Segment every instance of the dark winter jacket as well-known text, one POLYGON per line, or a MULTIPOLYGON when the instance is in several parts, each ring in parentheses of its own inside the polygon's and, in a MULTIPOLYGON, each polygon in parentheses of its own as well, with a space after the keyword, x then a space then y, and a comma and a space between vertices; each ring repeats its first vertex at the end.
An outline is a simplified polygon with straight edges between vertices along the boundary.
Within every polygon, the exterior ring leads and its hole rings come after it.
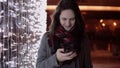
POLYGON ((37 61, 36 64, 36 68, 92 68, 92 66, 90 54, 90 46, 88 44, 88 39, 86 37, 80 42, 82 43, 81 46, 81 50, 77 58, 76 58, 72 61, 70 62, 72 63, 64 64, 64 62, 62 63, 58 63, 56 57, 56 55, 51 53, 51 48, 48 44, 48 38, 49 40, 48 36, 48 32, 44 34, 41 41, 40 47, 38 53, 37 61))

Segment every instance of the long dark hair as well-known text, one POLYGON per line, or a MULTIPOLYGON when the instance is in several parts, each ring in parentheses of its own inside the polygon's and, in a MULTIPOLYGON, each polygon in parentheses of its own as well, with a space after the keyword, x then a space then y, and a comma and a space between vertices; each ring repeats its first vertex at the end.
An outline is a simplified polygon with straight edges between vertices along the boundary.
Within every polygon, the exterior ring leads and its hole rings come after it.
POLYGON ((52 22, 50 30, 50 34, 53 35, 54 35, 54 31, 56 31, 56 29, 60 24, 60 22, 59 17, 62 11, 68 9, 70 9, 74 11, 75 17, 75 21, 76 19, 75 24, 75 28, 73 34, 73 35, 78 36, 79 34, 79 37, 83 35, 85 31, 85 26, 82 15, 81 16, 80 10, 76 1, 74 0, 61 0, 58 4, 58 5, 54 13, 52 22))
POLYGON ((72 30, 71 32, 70 30, 70 34, 74 37, 75 41, 72 43, 79 44, 79 45, 75 45, 74 49, 75 48, 78 48, 76 49, 80 51, 81 49, 81 44, 80 46, 81 42, 83 39, 85 30, 85 26, 82 16, 80 12, 80 10, 76 1, 74 0, 61 0, 58 4, 58 5, 54 13, 52 22, 51 27, 49 32, 49 36, 50 38, 49 43, 52 48, 52 53, 55 53, 57 49, 58 49, 60 45, 58 39, 57 40, 55 34, 57 29, 60 25, 60 20, 59 19, 60 15, 63 10, 67 10, 68 9, 73 10, 73 11, 75 15, 75 24, 72 30))

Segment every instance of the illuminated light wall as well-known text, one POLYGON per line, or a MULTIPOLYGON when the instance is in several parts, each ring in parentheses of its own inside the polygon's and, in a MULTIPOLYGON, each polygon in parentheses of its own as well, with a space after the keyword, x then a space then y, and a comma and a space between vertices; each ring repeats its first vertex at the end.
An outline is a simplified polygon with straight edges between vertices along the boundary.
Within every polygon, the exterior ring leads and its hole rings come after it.
POLYGON ((45 0, 0 0, 0 60, 2 64, 0 68, 35 68, 35 65, 37 56, 37 52, 40 46, 39 46, 42 35, 46 32, 46 15, 47 15, 45 10, 46 10, 47 1, 45 0))

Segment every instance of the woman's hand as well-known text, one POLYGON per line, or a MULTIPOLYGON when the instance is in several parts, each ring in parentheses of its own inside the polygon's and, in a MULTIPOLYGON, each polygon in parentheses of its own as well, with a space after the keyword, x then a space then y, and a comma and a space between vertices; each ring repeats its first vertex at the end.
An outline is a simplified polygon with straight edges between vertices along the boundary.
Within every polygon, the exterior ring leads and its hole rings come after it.
POLYGON ((63 62, 67 60, 70 60, 77 56, 76 52, 71 51, 71 52, 66 53, 62 53, 64 52, 64 48, 60 48, 62 49, 57 49, 56 55, 57 59, 59 62, 63 62))

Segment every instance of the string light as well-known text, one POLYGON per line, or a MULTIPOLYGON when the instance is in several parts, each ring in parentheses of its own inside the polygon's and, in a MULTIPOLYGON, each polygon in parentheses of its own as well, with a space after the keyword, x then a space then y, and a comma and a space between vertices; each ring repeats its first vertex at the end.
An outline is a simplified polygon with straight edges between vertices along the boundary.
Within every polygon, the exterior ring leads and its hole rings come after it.
POLYGON ((4 65, 2 68, 35 68, 35 64, 37 56, 37 54, 40 42, 40 38, 46 31, 46 14, 47 16, 45 9, 46 11, 46 0, 22 0, 18 1, 10 0, 0 0, 1 3, 3 3, 2 5, 3 7, 0 6, 0 22, 3 22, 0 25, 1 26, 0 29, 0 45, 4 46, 3 47, 3 54, 2 59, 3 57, 2 63, 3 61, 4 65), (6 52, 7 54, 7 55, 5 54, 6 52), (4 67, 5 66, 7 67, 4 67))

